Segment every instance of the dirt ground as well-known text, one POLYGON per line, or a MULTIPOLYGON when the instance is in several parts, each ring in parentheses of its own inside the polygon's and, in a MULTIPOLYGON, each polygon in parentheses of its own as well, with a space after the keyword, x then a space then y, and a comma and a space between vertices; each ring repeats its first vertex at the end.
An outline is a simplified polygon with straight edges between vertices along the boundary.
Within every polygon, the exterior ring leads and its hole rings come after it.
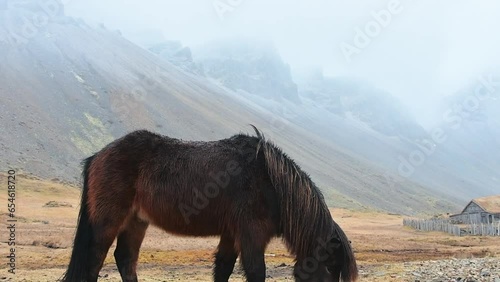
MULTIPOLYGON (((80 191, 74 187, 62 184, 55 180, 47 181, 17 176, 16 214, 18 221, 16 225, 16 275, 9 274, 6 267, 8 248, 6 231, 2 232, 0 246, 1 256, 5 262, 0 263, 0 281, 54 281, 62 275, 68 262, 79 205, 80 191)), ((352 242, 360 269, 361 281, 400 281, 392 277, 400 272, 405 262, 415 261, 436 260, 451 258, 490 257, 500 258, 500 237, 456 237, 441 233, 429 233, 419 232, 402 226, 402 216, 373 212, 359 212, 336 209, 332 209, 333 217, 345 231, 352 242)), ((211 281, 212 256, 218 241, 218 238, 196 238, 172 236, 154 227, 150 227, 142 247, 138 270, 140 281, 211 281)), ((277 238, 269 246, 266 253, 267 273, 270 281, 293 281, 292 274, 293 257, 289 255, 281 241, 277 238)), ((101 281, 120 281, 112 256, 114 244, 109 253, 101 274, 101 281)), ((0 221, 7 225, 7 196, 5 175, 2 175, 0 194, 1 210, 0 221)), ((232 276, 231 281, 244 281, 239 267, 232 276)))

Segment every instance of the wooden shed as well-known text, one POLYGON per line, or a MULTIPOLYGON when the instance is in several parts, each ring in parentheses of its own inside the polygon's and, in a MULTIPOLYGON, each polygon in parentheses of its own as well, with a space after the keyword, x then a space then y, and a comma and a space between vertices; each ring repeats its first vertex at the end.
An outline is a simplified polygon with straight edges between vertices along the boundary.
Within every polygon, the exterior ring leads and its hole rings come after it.
POLYGON ((500 221, 500 195, 494 195, 475 199, 469 202, 460 214, 451 215, 450 219, 452 223, 466 224, 473 223, 490 223, 500 221))

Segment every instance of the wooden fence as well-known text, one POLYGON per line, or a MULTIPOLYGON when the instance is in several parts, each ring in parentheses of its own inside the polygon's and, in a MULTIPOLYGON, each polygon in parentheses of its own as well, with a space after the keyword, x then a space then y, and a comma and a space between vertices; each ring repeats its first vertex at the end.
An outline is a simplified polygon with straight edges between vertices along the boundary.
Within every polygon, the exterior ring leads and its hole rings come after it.
POLYGON ((415 219, 403 219, 403 226, 408 226, 418 230, 425 231, 439 231, 448 233, 457 236, 461 236, 461 229, 459 226, 451 224, 448 220, 442 219, 419 220, 415 219))
POLYGON ((469 233, 467 235, 491 236, 500 236, 500 222, 496 222, 498 223, 482 224, 471 224, 467 225, 469 233))
POLYGON ((445 232, 457 236, 464 236, 468 235, 479 236, 500 236, 500 222, 490 223, 491 224, 476 223, 472 224, 460 225, 453 224, 447 219, 429 219, 425 220, 411 219, 403 219, 403 225, 411 227, 418 230, 425 231, 436 231, 445 232))

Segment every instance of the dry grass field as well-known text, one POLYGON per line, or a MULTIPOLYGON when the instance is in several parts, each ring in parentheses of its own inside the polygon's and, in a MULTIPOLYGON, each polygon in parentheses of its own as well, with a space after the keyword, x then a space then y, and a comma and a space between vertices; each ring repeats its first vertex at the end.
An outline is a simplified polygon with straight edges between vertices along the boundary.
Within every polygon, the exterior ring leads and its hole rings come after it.
MULTIPOLYGON (((500 257, 500 241, 498 237, 453 237, 443 233, 423 233, 402 226, 402 216, 373 212, 360 212, 332 209, 333 217, 346 232, 353 244, 361 273, 361 281, 402 281, 395 277, 400 272, 405 262, 443 259, 450 258, 486 257, 500 257)), ((6 263, 0 263, 0 281, 54 281, 61 276, 68 261, 79 205, 80 190, 73 187, 62 184, 57 181, 46 181, 18 175, 16 201, 18 222, 16 226, 17 258, 16 273, 15 277, 7 272, 6 263)), ((212 255, 218 240, 214 238, 197 238, 175 237, 155 228, 150 228, 143 244, 138 272, 141 281, 210 281, 212 255)), ((287 252, 280 240, 276 239, 270 245, 267 251, 266 260, 270 281, 292 281, 291 268, 294 259, 287 252)), ((112 256, 113 245, 101 274, 103 281, 120 281, 112 256)), ((0 222, 7 223, 7 197, 5 175, 2 175, 0 199, 1 205, 0 222)), ((0 244, 3 260, 8 249, 6 242, 7 232, 3 231, 0 244)), ((232 281, 242 281, 241 270, 236 270, 232 277, 232 281)))

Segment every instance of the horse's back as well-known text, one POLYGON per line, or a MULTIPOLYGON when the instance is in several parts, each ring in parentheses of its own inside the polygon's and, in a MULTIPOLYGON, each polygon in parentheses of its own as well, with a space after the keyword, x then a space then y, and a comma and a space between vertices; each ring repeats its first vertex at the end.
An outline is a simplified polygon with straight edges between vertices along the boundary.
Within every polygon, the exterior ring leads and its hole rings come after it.
MULTIPOLYGON (((183 141, 145 131, 135 131, 111 143, 102 153, 113 163, 108 165, 114 178, 119 178, 133 182, 133 207, 140 217, 173 233, 189 235, 217 235, 230 226, 246 221, 245 217, 253 217, 269 218, 274 195, 265 167, 265 162, 257 157, 259 138, 243 135, 236 135, 230 138, 216 141, 202 142, 183 141)), ((123 191, 116 191, 117 195, 123 191)))

